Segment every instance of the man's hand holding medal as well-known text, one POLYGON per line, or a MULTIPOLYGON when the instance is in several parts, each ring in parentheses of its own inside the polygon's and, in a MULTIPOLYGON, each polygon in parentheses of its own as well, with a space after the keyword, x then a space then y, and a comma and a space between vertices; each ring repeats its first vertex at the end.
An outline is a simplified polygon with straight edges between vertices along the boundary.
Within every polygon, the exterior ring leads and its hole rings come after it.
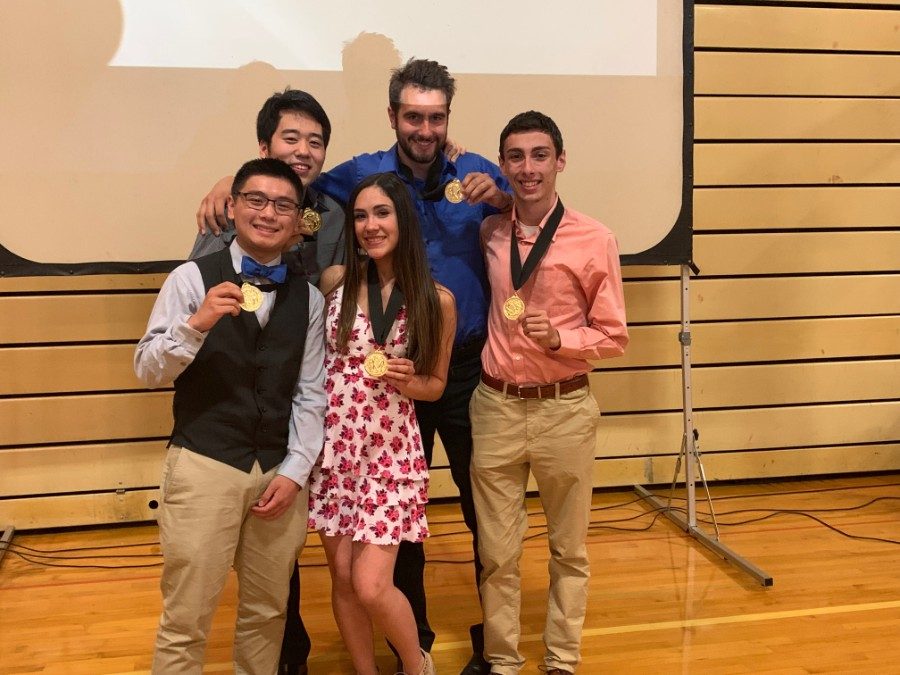
POLYGON ((188 325, 195 330, 204 333, 208 332, 226 314, 238 316, 241 310, 241 304, 244 300, 244 296, 239 287, 234 282, 224 282, 209 289, 200 307, 187 321, 188 325))

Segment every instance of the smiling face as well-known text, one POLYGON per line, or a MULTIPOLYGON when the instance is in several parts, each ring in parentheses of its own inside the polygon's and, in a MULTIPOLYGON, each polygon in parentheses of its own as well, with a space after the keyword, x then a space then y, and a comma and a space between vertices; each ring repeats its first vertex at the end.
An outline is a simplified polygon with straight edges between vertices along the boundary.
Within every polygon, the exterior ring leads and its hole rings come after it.
POLYGON ((555 199, 557 174, 565 168, 565 150, 557 155, 553 142, 549 134, 543 131, 529 131, 510 134, 504 141, 503 152, 499 160, 501 170, 512 186, 515 196, 517 206, 539 207, 549 209, 555 199))
POLYGON ((321 124, 305 113, 287 110, 281 113, 277 128, 269 142, 259 142, 260 157, 269 157, 281 160, 289 164, 301 180, 304 186, 309 186, 321 173, 326 155, 326 148, 321 124))
POLYGON ((379 186, 370 186, 360 191, 355 202, 353 212, 354 226, 357 242, 366 252, 371 259, 377 261, 391 261, 399 240, 399 228, 396 207, 388 195, 379 186))
POLYGON ((401 92, 399 104, 396 111, 392 108, 387 108, 391 125, 395 131, 401 158, 416 174, 425 173, 445 144, 447 136, 449 116, 449 108, 445 93, 437 89, 422 89, 414 85, 407 85, 401 92))
MULTIPOLYGON (((280 215, 276 213, 273 201, 268 201, 261 210, 256 210, 249 205, 246 198, 239 194, 229 197, 227 205, 228 216, 234 219, 237 241, 244 251, 258 262, 265 263, 275 258, 299 232, 301 223, 299 208, 289 215, 280 215)), ((298 195, 294 187, 284 178, 262 175, 254 175, 249 177, 240 189, 241 193, 259 195, 269 200, 287 200, 295 204, 298 202, 298 195)))

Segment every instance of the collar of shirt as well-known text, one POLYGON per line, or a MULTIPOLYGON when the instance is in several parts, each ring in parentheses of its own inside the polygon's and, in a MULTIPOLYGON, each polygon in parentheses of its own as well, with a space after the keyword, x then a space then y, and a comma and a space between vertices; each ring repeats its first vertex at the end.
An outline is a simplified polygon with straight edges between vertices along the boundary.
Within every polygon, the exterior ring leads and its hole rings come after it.
MULTIPOLYGON (((400 159, 396 142, 381 158, 378 167, 378 172, 391 172, 396 174, 402 178, 403 176, 400 170, 400 159)), ((450 176, 457 177, 457 166, 447 158, 442 151, 441 155, 442 163, 442 169, 441 174, 442 178, 450 176)))
MULTIPOLYGON (((533 242, 537 237, 549 219, 555 208, 559 200, 558 194, 556 195, 551 207, 536 226, 527 226, 519 222, 517 215, 516 208, 514 203, 511 213, 511 220, 515 228, 516 235, 520 242, 533 242)), ((551 242, 556 241, 557 233, 551 237, 551 242)))

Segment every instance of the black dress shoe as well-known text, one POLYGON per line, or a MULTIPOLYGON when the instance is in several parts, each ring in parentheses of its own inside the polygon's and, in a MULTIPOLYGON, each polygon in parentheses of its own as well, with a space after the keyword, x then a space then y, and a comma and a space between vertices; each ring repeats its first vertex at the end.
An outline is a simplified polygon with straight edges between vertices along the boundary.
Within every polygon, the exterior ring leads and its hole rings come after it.
POLYGON ((289 664, 283 663, 279 665, 277 673, 280 675, 308 675, 308 669, 307 664, 289 664))
POLYGON ((485 660, 481 654, 474 654, 459 675, 486 675, 490 673, 491 669, 490 663, 485 660))

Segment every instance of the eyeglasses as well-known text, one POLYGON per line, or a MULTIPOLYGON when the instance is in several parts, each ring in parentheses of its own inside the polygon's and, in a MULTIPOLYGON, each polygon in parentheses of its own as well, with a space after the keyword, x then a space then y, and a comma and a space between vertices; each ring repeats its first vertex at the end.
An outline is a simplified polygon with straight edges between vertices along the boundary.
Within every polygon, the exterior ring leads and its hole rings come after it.
POLYGON ((241 196, 249 207, 255 210, 261 211, 265 209, 268 203, 272 202, 276 214, 284 216, 288 216, 293 215, 299 211, 300 207, 297 203, 289 199, 283 198, 272 199, 261 193, 257 192, 238 192, 237 195, 241 196))

